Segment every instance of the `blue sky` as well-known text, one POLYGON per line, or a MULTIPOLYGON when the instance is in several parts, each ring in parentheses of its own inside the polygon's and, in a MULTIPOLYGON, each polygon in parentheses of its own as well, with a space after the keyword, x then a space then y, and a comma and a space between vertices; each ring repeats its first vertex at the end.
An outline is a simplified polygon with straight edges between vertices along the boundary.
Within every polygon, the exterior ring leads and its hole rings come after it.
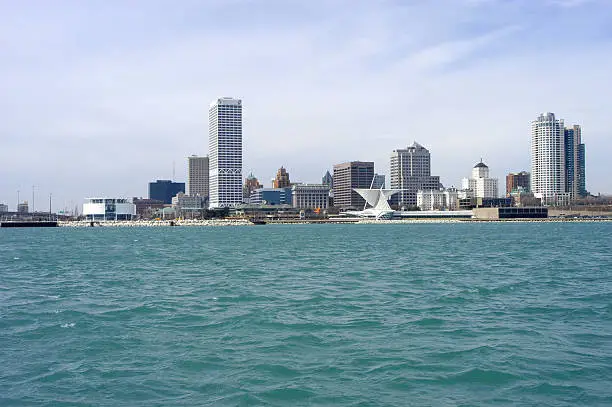
POLYGON ((592 192, 612 193, 612 180, 608 156, 612 148, 610 108, 612 53, 612 1, 583 0, 279 1, 216 0, 204 1, 58 1, 0 1, 0 201, 14 207, 19 189, 23 199, 31 200, 32 184, 37 191, 36 208, 44 209, 50 192, 54 193, 54 209, 71 208, 87 196, 146 196, 148 181, 171 178, 174 161, 177 180, 186 180, 186 156, 207 153, 207 105, 218 96, 236 96, 244 100, 244 170, 267 184, 281 165, 287 168, 293 181, 317 182, 333 164, 350 160, 374 160, 377 172, 388 173, 390 151, 418 142, 431 150, 433 175, 440 175, 445 186, 458 185, 481 156, 501 182, 508 171, 530 170, 530 121, 542 112, 553 111, 568 124, 582 124, 587 156, 587 188, 592 192))

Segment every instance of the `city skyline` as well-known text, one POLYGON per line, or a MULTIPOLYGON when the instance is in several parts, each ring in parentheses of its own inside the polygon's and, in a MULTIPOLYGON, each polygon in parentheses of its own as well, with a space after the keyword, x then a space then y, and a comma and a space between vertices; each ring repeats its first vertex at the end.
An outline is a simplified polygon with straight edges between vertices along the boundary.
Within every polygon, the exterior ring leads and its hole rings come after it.
POLYGON ((507 173, 530 170, 530 121, 540 113, 551 112, 581 126, 587 149, 587 190, 592 193, 612 193, 606 154, 612 145, 605 96, 612 86, 606 69, 612 62, 612 40, 607 26, 612 16, 610 5, 600 1, 464 1, 428 1, 421 4, 354 2, 291 4, 258 5, 251 3, 166 4, 149 2, 84 4, 60 2, 29 7, 21 2, 0 5, 0 34, 7 44, 0 52, 0 85, 5 95, 0 123, 1 142, 0 202, 15 207, 18 189, 22 200, 30 200, 32 184, 36 186, 35 210, 46 210, 49 193, 53 193, 53 208, 72 208, 88 196, 147 196, 146 184, 155 179, 170 179, 175 161, 177 181, 187 181, 186 156, 207 154, 207 103, 217 96, 230 95, 247 101, 244 120, 244 174, 252 171, 266 183, 282 164, 299 182, 317 182, 335 163, 358 160, 375 162, 376 171, 389 177, 388 153, 417 141, 432 151, 432 170, 445 186, 459 185, 458 169, 469 168, 482 156, 499 180, 507 173), (211 65, 209 55, 219 55, 217 63, 211 65))

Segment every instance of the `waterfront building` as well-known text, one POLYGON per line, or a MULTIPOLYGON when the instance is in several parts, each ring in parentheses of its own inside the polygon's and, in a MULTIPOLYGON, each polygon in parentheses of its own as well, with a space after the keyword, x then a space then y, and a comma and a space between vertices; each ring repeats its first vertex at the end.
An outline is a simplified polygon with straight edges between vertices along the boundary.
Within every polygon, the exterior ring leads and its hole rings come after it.
POLYGON ((127 199, 121 198, 86 198, 85 202, 83 205, 83 214, 88 221, 107 221, 132 220, 136 214, 136 208, 135 204, 127 199))
POLYGON ((175 208, 176 212, 181 213, 187 211, 199 211, 204 208, 206 198, 199 195, 193 196, 185 194, 181 192, 172 198, 172 206, 175 208))
POLYGON ((548 218, 548 208, 544 207, 524 207, 520 208, 514 207, 485 207, 473 209, 473 217, 476 219, 485 219, 489 220, 508 219, 543 218, 548 218))
POLYGON ((430 189, 432 190, 421 190, 417 191, 417 205, 421 211, 426 211, 443 210, 446 206, 444 191, 440 190, 430 189))
POLYGON ((135 205, 136 215, 142 218, 151 218, 156 213, 160 210, 163 209, 166 204, 161 200, 134 197, 131 202, 135 205))
POLYGON ((329 196, 330 188, 328 185, 320 184, 297 184, 292 187, 292 207, 300 209, 316 209, 323 210, 329 208, 329 196))
POLYGON ((506 196, 510 196, 513 190, 521 189, 526 192, 530 191, 530 172, 522 171, 518 173, 509 173, 506 177, 506 196))
POLYGON ((478 197, 475 201, 475 207, 479 208, 482 207, 511 207, 513 202, 512 198, 508 197, 500 198, 486 198, 478 197))
POLYGON ((396 190, 386 189, 356 188, 355 190, 366 202, 363 210, 353 211, 348 211, 344 212, 344 215, 349 216, 353 216, 367 218, 373 218, 377 220, 382 219, 391 219, 396 212, 389 206, 389 199, 399 191, 396 190))
POLYGON ((28 201, 24 201, 20 203, 19 202, 17 208, 17 212, 21 214, 28 213, 29 213, 29 206, 28 201))
POLYGON ((462 181, 462 190, 470 189, 473 191, 476 198, 498 198, 498 179, 489 177, 489 167, 481 161, 474 166, 471 178, 464 178, 462 181))
POLYGON ((200 196, 205 198, 209 196, 209 160, 208 156, 205 157, 201 156, 193 155, 188 158, 188 169, 187 194, 190 196, 200 196))
POLYGON ((581 126, 575 125, 570 128, 564 128, 564 135, 565 159, 565 180, 566 184, 565 192, 570 194, 572 198, 582 197, 587 195, 585 179, 585 146, 581 141, 581 126))
POLYGON ((518 186, 518 188, 512 190, 509 195, 512 199, 514 206, 519 207, 537 206, 541 206, 541 199, 535 197, 533 193, 522 188, 518 186))
POLYGON ((453 211, 458 210, 458 206, 459 192, 456 188, 451 187, 443 190, 445 204, 445 208, 448 210, 453 211))
POLYGON ((473 190, 468 188, 469 189, 462 189, 457 191, 457 210, 463 210, 470 209, 476 206, 476 200, 475 195, 473 190))
POLYGON ((292 205, 292 190, 290 186, 286 188, 259 188, 254 190, 250 197, 250 205, 292 205))
POLYGON ((374 162, 369 162, 353 161, 334 165, 333 169, 334 195, 334 206, 341 208, 348 208, 363 209, 366 201, 359 193, 354 190, 356 188, 370 188, 374 175, 374 162))
POLYGON ((421 211, 453 210, 457 210, 458 206, 458 191, 454 188, 443 189, 419 190, 417 193, 417 205, 421 211))
POLYGON ((211 208, 230 207, 241 204, 243 199, 242 181, 242 100, 224 97, 216 100, 210 104, 209 115, 209 177, 210 185, 209 192, 211 208))
POLYGON ((149 199, 158 200, 162 201, 166 204, 172 204, 172 197, 181 192, 185 193, 185 183, 180 183, 174 182, 170 180, 156 180, 156 182, 149 183, 149 199))
POLYGON ((325 175, 322 178, 322 184, 325 185, 326 185, 333 189, 333 178, 329 171, 326 171, 325 175))
POLYGON ((281 166, 277 173, 273 183, 273 187, 276 188, 286 188, 291 186, 290 177, 289 179, 289 174, 284 167, 281 166))
POLYGON ((390 160, 390 188, 401 191, 395 197, 394 202, 400 206, 405 207, 417 206, 417 190, 438 190, 442 187, 439 176, 431 176, 431 167, 430 152, 424 147, 416 142, 405 149, 397 149, 392 152, 390 160))
POLYGON ((8 205, 4 204, 0 204, 0 213, 4 213, 8 212, 8 205))

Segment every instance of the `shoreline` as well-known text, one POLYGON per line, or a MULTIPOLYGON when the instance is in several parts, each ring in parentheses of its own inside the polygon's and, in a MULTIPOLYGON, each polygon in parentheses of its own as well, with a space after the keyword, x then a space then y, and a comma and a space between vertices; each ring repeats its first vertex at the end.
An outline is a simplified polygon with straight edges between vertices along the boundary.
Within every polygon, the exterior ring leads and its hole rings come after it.
MULTIPOLYGON (((387 225, 392 224, 429 224, 433 223, 437 224, 454 223, 576 223, 574 222, 586 223, 612 222, 612 218, 602 219, 565 219, 548 218, 544 219, 413 219, 385 220, 363 219, 359 220, 338 222, 333 220, 329 221, 319 220, 314 221, 310 220, 276 221, 270 221, 265 225, 292 225, 315 224, 383 224, 387 225)), ((162 221, 150 220, 124 221, 108 221, 94 222, 94 227, 211 227, 234 226, 258 226, 246 219, 210 219, 206 220, 166 220, 162 221)), ((58 221, 58 227, 86 228, 92 227, 90 221, 58 221)))

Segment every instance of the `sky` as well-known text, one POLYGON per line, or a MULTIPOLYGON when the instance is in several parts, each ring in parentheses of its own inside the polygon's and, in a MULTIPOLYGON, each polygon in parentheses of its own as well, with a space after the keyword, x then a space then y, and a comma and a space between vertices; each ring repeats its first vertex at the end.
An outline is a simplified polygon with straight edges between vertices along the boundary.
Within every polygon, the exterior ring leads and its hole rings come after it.
POLYGON ((612 93, 612 1, 608 0, 217 0, 92 0, 20 1, 0 0, 0 202, 15 208, 18 195, 31 203, 33 190, 36 210, 47 210, 51 193, 54 210, 70 209, 92 196, 127 197, 148 196, 148 182, 158 179, 186 180, 187 156, 208 154, 208 105, 218 97, 229 96, 243 99, 243 170, 268 186, 280 166, 286 167, 293 182, 317 182, 334 164, 352 160, 374 161, 376 172, 388 174, 390 152, 418 142, 431 151, 432 175, 439 175, 444 186, 458 186, 481 157, 505 190, 505 173, 530 169, 530 124, 540 113, 553 112, 568 125, 581 124, 586 151, 587 189, 592 193, 612 193, 612 119, 610 101, 612 93))

